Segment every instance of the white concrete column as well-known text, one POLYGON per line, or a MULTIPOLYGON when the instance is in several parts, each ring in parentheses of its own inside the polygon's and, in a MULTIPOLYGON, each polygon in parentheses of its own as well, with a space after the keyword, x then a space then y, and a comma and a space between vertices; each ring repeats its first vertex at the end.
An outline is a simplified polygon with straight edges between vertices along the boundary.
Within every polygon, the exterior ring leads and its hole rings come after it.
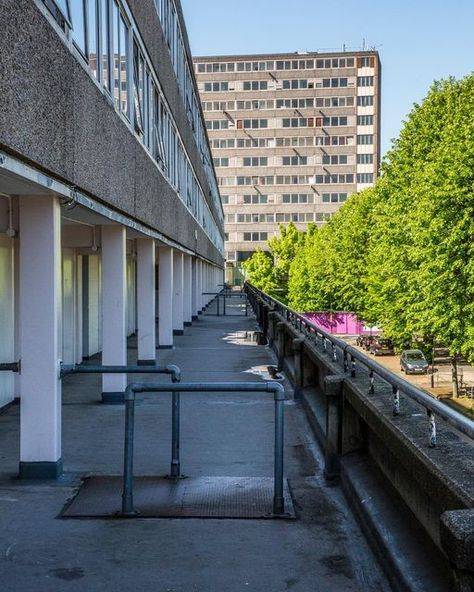
POLYGON ((192 321, 197 320, 198 316, 198 301, 199 303, 198 294, 197 268, 197 259, 194 257, 192 257, 192 316, 192 321))
MULTIPOLYGON (((126 227, 117 225, 104 225, 101 232, 102 242, 102 361, 103 365, 126 365, 127 361, 126 328, 127 312, 126 257, 126 227)), ((127 378, 125 374, 104 374, 102 378, 102 402, 107 403, 123 402, 123 396, 127 383, 127 378)))
POLYGON ((27 478, 56 478, 62 473, 61 447, 61 382, 59 378, 59 363, 61 348, 60 338, 61 330, 61 231, 60 206, 57 198, 39 197, 20 197, 20 284, 19 313, 21 317, 20 336, 20 345, 22 360, 20 422, 20 476, 27 478))
POLYGON ((182 335, 184 331, 184 267, 183 263, 184 255, 182 252, 175 250, 173 257, 173 301, 172 305, 173 323, 173 335, 182 335))
POLYGON ((159 247, 159 270, 158 303, 159 331, 159 344, 160 348, 172 348, 173 344, 173 264, 173 249, 169 247, 159 247))
POLYGON ((193 314, 192 305, 193 292, 192 275, 192 257, 188 255, 184 255, 183 272, 184 279, 183 296, 184 303, 183 308, 184 325, 188 326, 192 325, 192 318, 193 314))
POLYGON ((198 260, 198 280, 199 288, 198 286, 199 306, 199 313, 202 314, 203 309, 205 305, 205 302, 203 294, 204 290, 204 264, 202 260, 198 260))
POLYGON ((154 239, 149 238, 142 238, 137 240, 137 299, 138 365, 155 365, 156 361, 155 290, 155 252, 156 252, 154 239))

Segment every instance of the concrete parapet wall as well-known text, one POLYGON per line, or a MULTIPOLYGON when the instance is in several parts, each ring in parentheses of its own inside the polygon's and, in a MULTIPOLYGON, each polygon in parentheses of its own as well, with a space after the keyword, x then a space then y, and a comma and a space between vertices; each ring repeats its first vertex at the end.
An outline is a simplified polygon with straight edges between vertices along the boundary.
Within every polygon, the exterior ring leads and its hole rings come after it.
POLYGON ((438 425, 437 445, 433 448, 428 446, 428 422, 426 411, 407 397, 402 397, 400 415, 393 416, 392 389, 389 384, 378 381, 372 393, 369 375, 359 370, 352 377, 349 364, 345 372, 339 363, 333 362, 330 343, 324 352, 321 340, 316 339, 290 319, 269 307, 262 307, 256 294, 249 293, 253 306, 260 305, 260 325, 270 327, 271 343, 278 356, 282 369, 293 369, 287 374, 295 389, 295 397, 300 397, 325 455, 327 479, 336 479, 345 456, 356 451, 368 457, 394 498, 403 502, 407 508, 407 520, 414 516, 443 557, 447 557, 452 567, 456 591, 463 592, 474 590, 474 555, 472 544, 474 537, 474 467, 472 442, 442 424, 438 425), (269 318, 264 322, 261 314, 268 314, 269 318))

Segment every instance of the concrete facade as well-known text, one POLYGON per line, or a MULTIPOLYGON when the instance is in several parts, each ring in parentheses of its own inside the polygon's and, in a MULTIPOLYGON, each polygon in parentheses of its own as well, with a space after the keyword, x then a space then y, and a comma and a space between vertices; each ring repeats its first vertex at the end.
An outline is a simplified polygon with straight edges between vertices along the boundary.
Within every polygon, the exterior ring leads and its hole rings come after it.
MULTIPOLYGON (((205 130, 181 7, 176 0, 100 0, 96 2, 43 0, 7 1, 0 3, 1 37, 0 96, 0 364, 16 364, 16 372, 0 367, 0 408, 17 398, 21 399, 20 474, 26 477, 55 477, 61 474, 61 370, 98 356, 104 365, 126 365, 127 338, 136 334, 137 364, 156 365, 156 347, 173 348, 173 318, 179 333, 191 322, 191 301, 202 297, 193 268, 205 270, 208 277, 217 277, 214 269, 223 269, 223 212, 205 130)), ((127 382, 126 374, 104 374, 102 378, 102 402, 120 402, 127 382)))
POLYGON ((331 217, 351 194, 372 185, 378 174, 380 163, 380 112, 381 66, 377 51, 362 52, 281 54, 194 57, 194 65, 225 211, 228 282, 239 276, 232 272, 257 248, 268 249, 267 240, 278 233, 279 224, 293 222, 301 230, 306 229, 308 223, 322 224, 331 217))

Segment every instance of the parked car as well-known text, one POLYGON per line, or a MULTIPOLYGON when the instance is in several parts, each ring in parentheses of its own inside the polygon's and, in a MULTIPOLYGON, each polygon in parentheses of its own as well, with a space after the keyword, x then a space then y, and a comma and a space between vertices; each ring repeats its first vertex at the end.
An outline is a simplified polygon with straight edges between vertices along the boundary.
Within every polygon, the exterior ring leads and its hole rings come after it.
POLYGON ((418 350, 406 350, 401 353, 400 359, 400 368, 403 373, 403 371, 407 374, 426 374, 428 370, 429 365, 422 351, 418 350))
POLYGON ((369 350, 370 346, 371 343, 375 340, 375 336, 369 335, 359 335, 356 340, 356 344, 360 347, 364 348, 367 352, 369 350))
POLYGON ((394 348, 393 343, 390 339, 382 338, 375 338, 370 345, 369 349, 370 353, 376 356, 379 355, 394 355, 394 348))

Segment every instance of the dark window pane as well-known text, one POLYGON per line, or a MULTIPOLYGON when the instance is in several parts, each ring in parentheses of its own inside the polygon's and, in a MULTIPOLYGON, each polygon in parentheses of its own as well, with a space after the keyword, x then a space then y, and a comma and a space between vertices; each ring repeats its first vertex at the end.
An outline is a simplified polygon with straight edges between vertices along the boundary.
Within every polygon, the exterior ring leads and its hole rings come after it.
POLYGON ((71 10, 72 36, 75 43, 85 56, 86 52, 85 25, 84 0, 71 0, 70 5, 71 10))

